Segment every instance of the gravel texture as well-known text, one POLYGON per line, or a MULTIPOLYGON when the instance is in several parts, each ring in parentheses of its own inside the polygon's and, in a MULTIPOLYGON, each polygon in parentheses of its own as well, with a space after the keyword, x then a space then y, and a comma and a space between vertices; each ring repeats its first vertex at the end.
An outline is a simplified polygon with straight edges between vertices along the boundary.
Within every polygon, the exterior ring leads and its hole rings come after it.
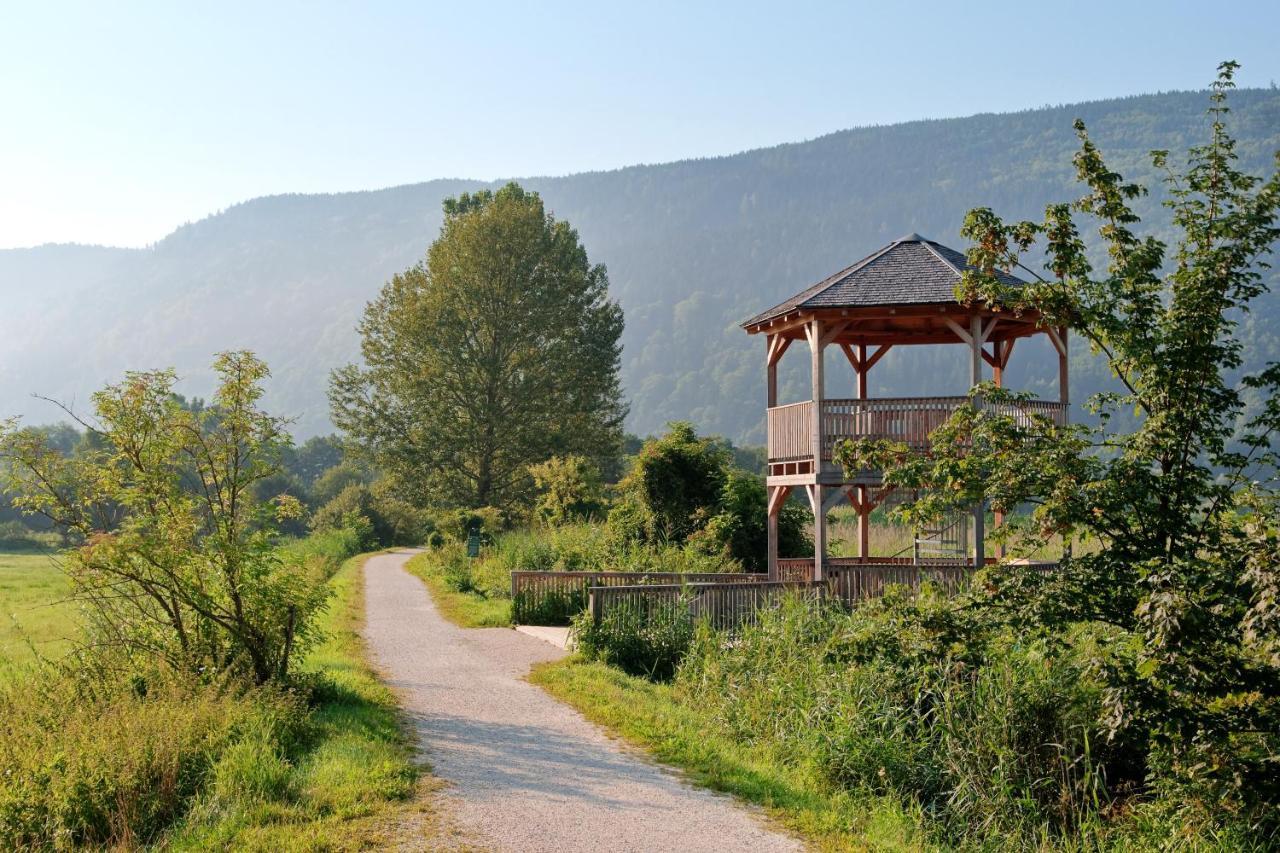
POLYGON ((567 653, 546 642, 508 629, 460 629, 441 618, 422 583, 402 568, 412 551, 373 556, 365 565, 367 617, 364 634, 376 666, 400 696, 435 774, 449 784, 442 794, 449 817, 483 846, 513 851, 790 851, 804 849, 798 841, 765 827, 756 811, 721 795, 695 787, 626 746, 609 738, 575 711, 523 680, 533 663, 561 658, 567 653))

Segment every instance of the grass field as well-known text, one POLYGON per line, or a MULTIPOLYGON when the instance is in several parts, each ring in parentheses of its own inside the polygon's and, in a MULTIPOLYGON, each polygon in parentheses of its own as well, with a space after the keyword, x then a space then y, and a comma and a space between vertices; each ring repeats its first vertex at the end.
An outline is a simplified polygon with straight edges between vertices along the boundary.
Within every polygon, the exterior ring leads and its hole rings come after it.
POLYGON ((76 631, 75 605, 64 600, 68 590, 67 580, 51 555, 29 552, 0 553, 0 679, 8 678, 33 660, 36 655, 54 659, 67 650, 76 631))

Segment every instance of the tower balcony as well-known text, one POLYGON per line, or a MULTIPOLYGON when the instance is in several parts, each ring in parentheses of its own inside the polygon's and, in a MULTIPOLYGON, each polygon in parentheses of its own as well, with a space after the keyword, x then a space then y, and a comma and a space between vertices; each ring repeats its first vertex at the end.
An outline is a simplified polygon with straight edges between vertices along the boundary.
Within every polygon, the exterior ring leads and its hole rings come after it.
MULTIPOLYGON (((832 472, 832 453, 837 441, 849 439, 891 440, 905 443, 914 450, 925 451, 929 446, 929 436, 956 411, 972 404, 968 396, 941 397, 826 399, 817 405, 811 400, 767 409, 767 442, 770 478, 811 476, 832 472), (814 446, 815 434, 822 435, 821 460, 815 459, 814 446), (822 422, 820 430, 815 430, 814 417, 820 406, 822 422)), ((1069 404, 1057 401, 1033 400, 1014 404, 986 404, 988 409, 1029 422, 1033 415, 1046 416, 1059 426, 1066 423, 1069 404)))

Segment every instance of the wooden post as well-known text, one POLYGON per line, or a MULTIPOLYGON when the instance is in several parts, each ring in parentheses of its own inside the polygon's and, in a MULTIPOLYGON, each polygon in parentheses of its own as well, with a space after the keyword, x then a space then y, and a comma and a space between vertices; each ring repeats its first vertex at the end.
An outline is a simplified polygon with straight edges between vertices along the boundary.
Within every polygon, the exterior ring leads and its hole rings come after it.
MULTIPOLYGON (((982 380, 983 321, 981 316, 974 314, 970 319, 971 369, 971 386, 977 386, 982 380)), ((975 567, 981 567, 985 561, 984 545, 985 527, 985 501, 980 498, 974 510, 974 535, 973 558, 975 567)), ((980 402, 975 400, 975 405, 980 402)))
POLYGON ((774 581, 779 579, 778 564, 778 515, 771 506, 768 511, 768 529, 767 564, 768 580, 774 581))
POLYGON ((858 556, 862 562, 867 562, 869 555, 869 517, 871 510, 868 499, 867 489, 866 485, 859 485, 858 490, 859 499, 858 512, 858 526, 859 548, 858 556))
POLYGON ((869 369, 867 363, 867 348, 865 344, 858 344, 858 362, 859 366, 856 372, 857 376, 857 399, 867 399, 867 375, 869 369))
MULTIPOLYGON (((1058 331, 1061 347, 1059 354, 1059 373, 1060 401, 1064 404, 1070 404, 1069 384, 1068 345, 1068 331, 1066 327, 1060 327, 1058 331)), ((1069 422, 1069 410, 1063 414, 1069 422)))
POLYGON ((824 443, 823 424, 824 377, 823 328, 821 320, 815 318, 805 327, 811 350, 811 368, 813 415, 811 423, 811 438, 815 484, 812 498, 814 515, 814 580, 822 580, 825 572, 826 520, 823 504, 823 488, 816 481, 820 479, 823 468, 824 443))
MULTIPOLYGON (((1003 374, 1005 366, 1007 366, 1008 358, 1011 353, 1012 346, 1007 349, 1003 342, 994 342, 993 347, 995 356, 993 368, 993 382, 998 387, 1003 387, 1003 374)), ((997 529, 1004 525, 1004 513, 997 510, 994 514, 994 524, 997 529)), ((1003 559, 1006 554, 1005 544, 1001 542, 997 547, 997 557, 1003 559)), ((1011 345, 1013 339, 1009 339, 1011 345)))
POLYGON ((821 581, 825 579, 826 544, 826 519, 824 487, 819 483, 815 483, 812 487, 812 501, 815 519, 814 528, 814 581, 821 581))
MULTIPOLYGON (((1064 326, 1058 328, 1058 336, 1060 345, 1059 354, 1059 372, 1060 402, 1065 406, 1062 415, 1064 425, 1070 422, 1069 364, 1068 357, 1068 328, 1064 326)), ((1064 556, 1070 558, 1072 554, 1072 546, 1070 541, 1065 541, 1064 546, 1064 556)))
POLYGON ((775 342, 775 335, 770 335, 766 337, 767 354, 767 407, 771 408, 776 406, 778 397, 777 374, 777 359, 774 354, 775 342))

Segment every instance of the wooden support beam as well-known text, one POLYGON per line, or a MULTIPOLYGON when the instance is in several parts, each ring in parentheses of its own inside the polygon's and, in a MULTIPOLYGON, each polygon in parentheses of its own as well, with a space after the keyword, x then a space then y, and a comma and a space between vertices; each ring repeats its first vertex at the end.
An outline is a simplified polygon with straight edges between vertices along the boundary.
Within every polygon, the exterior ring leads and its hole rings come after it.
POLYGON ((827 328, 823 333, 821 337, 821 346, 824 348, 834 342, 834 339, 846 330, 851 324, 847 321, 833 323, 828 330, 827 328))
MULTIPOLYGON (((975 336, 970 333, 970 331, 966 330, 950 317, 945 317, 944 322, 950 330, 954 332, 959 339, 972 347, 974 344, 975 336)), ((976 315, 973 319, 975 324, 981 321, 976 315)))
POLYGON ((999 321, 999 318, 994 317, 982 327, 981 318, 979 324, 981 330, 980 339, 980 344, 985 344, 989 339, 992 333, 995 329, 999 321))
MULTIPOLYGON (((982 382, 982 343, 983 339, 982 330, 983 322, 981 316, 973 315, 970 322, 971 368, 971 385, 976 386, 982 382)), ((975 567, 981 567, 985 561, 984 543, 985 533, 985 502, 980 496, 973 511, 974 529, 973 559, 975 567)))
POLYGON ((892 348, 892 344, 881 344, 869 358, 864 358, 865 370, 869 370, 892 348))
POLYGON ((1057 329, 1053 327, 1045 327, 1045 330, 1059 355, 1065 357, 1067 353, 1065 334, 1066 330, 1064 326, 1057 329))
POLYGON ((768 575, 771 580, 776 580, 778 576, 778 522, 780 511, 791 491, 791 486, 774 486, 769 488, 767 498, 767 561, 768 575))
POLYGON ((814 516, 814 573, 813 580, 817 581, 825 579, 826 547, 826 497, 823 484, 808 484, 805 488, 814 516))
POLYGON ((870 367, 868 363, 866 346, 863 342, 858 345, 858 360, 860 367, 857 371, 857 399, 867 399, 867 377, 870 367))
POLYGON ((771 334, 767 336, 767 365, 773 365, 777 363, 792 343, 793 339, 784 337, 780 334, 771 334))
POLYGON ((1059 371, 1060 401, 1064 404, 1070 404, 1069 384, 1069 365, 1067 341, 1067 327, 1060 327, 1057 334, 1057 340, 1060 344, 1059 351, 1059 371))

